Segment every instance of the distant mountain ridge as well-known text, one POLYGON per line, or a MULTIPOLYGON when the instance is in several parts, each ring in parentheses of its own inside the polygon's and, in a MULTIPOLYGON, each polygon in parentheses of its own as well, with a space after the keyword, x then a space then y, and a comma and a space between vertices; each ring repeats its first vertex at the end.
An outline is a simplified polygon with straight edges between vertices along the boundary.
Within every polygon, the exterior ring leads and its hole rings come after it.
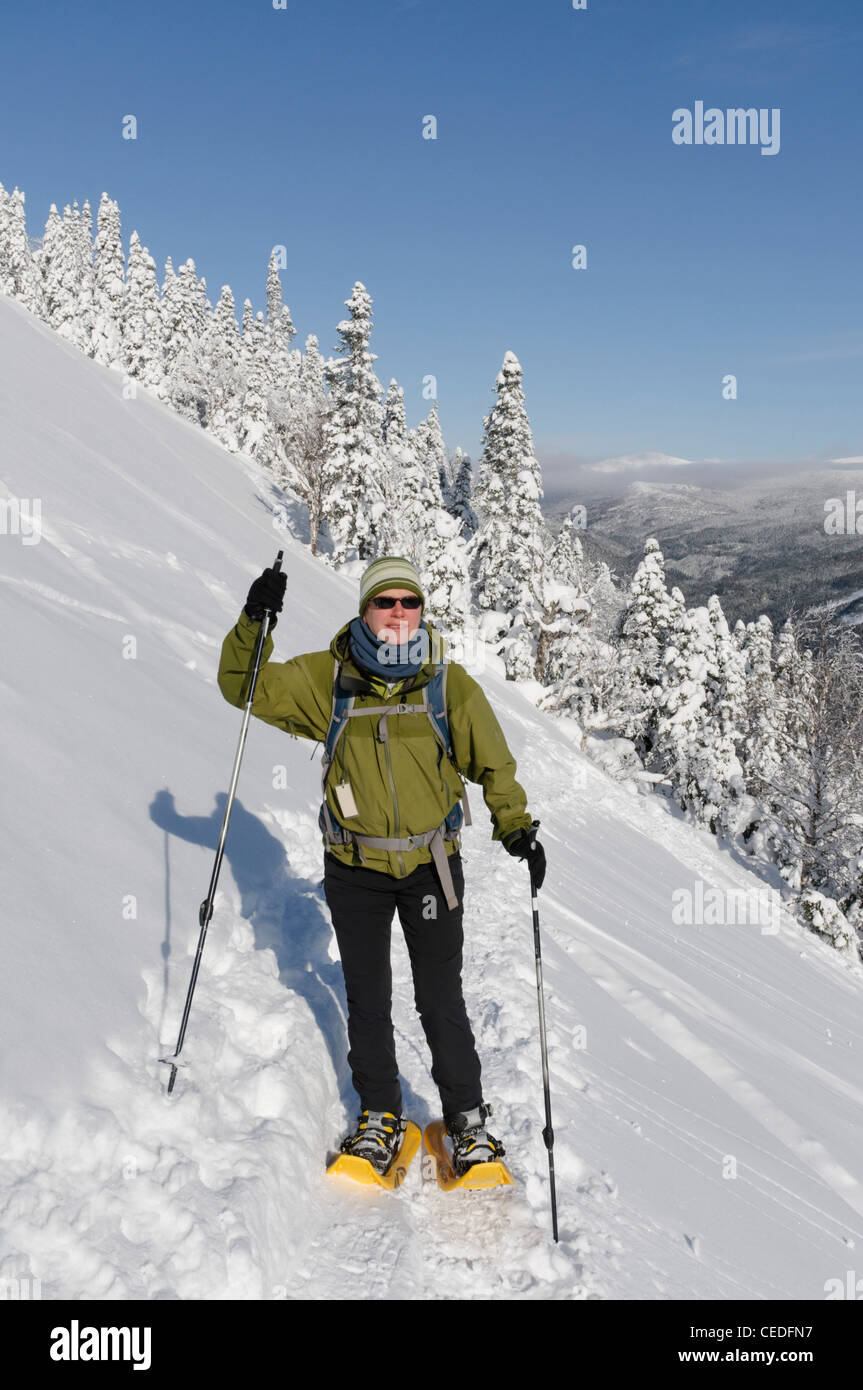
MULTIPOLYGON (((712 593, 719 594, 728 619, 752 620, 765 611, 775 623, 783 620, 791 606, 803 609, 829 601, 837 603, 848 621, 863 622, 863 533, 852 531, 856 520, 845 502, 848 492, 863 501, 863 467, 823 468, 760 480, 731 489, 714 489, 690 483, 633 481, 622 494, 587 502, 586 551, 603 557, 625 579, 631 575, 642 556, 645 538, 655 535, 664 552, 669 585, 680 586, 689 606, 705 603, 712 593), (848 529, 837 534, 828 532, 824 525, 838 510, 848 529)), ((554 502, 550 518, 559 521, 579 498, 573 497, 554 502)))

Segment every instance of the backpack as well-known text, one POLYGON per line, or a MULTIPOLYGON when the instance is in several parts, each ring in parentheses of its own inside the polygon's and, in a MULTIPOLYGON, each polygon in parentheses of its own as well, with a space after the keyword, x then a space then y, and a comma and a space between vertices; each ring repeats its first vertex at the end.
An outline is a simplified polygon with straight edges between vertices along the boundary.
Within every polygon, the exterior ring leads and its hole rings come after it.
POLYGON ((356 844, 363 863, 362 845, 390 850, 409 850, 428 845, 439 874, 448 905, 453 910, 458 904, 443 840, 457 839, 462 826, 472 824, 466 786, 455 760, 446 709, 446 681, 448 664, 442 661, 436 665, 433 677, 422 688, 422 702, 372 706, 355 709, 355 697, 341 687, 341 662, 335 662, 332 712, 322 754, 322 803, 319 821, 325 844, 356 844), (387 715, 413 713, 428 717, 433 733, 459 777, 463 790, 463 798, 458 798, 440 825, 422 834, 404 837, 373 837, 350 830, 336 820, 326 801, 327 781, 337 745, 350 717, 380 715, 378 737, 383 741, 388 740, 387 715))

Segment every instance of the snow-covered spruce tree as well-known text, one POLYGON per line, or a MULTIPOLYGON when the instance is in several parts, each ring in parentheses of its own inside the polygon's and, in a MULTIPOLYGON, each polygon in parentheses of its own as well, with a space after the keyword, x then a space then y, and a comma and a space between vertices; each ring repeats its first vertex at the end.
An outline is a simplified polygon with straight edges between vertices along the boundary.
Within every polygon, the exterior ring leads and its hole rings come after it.
POLYGON ((378 553, 378 538, 385 505, 387 463, 382 437, 383 414, 381 402, 381 387, 373 368, 376 355, 369 350, 372 327, 372 300, 362 283, 356 282, 347 304, 351 317, 337 325, 342 344, 335 350, 342 355, 327 365, 326 376, 330 392, 324 430, 324 515, 333 544, 332 559, 335 564, 343 563, 354 549, 358 559, 368 560, 378 553))
POLYGON ((737 752, 743 741, 746 701, 745 661, 731 634, 718 595, 711 595, 707 608, 713 643, 714 670, 708 671, 707 691, 701 740, 702 750, 697 758, 696 775, 700 786, 703 807, 702 816, 715 832, 744 835, 756 817, 754 803, 745 795, 744 772, 737 752))
POLYGON ((208 314, 205 279, 198 279, 194 262, 190 257, 182 266, 174 279, 166 278, 163 298, 165 311, 170 317, 168 324, 163 317, 163 324, 171 335, 166 339, 165 370, 162 392, 171 405, 184 417, 206 427, 208 411, 208 390, 202 357, 203 336, 208 314))
POLYGON ((0 292, 16 298, 37 315, 43 316, 41 278, 38 265, 30 246, 26 230, 25 195, 16 188, 9 195, 0 183, 0 292))
POLYGON ((168 397, 167 382, 171 375, 178 356, 183 347, 183 339, 181 328, 183 322, 179 280, 173 268, 171 256, 166 259, 160 302, 160 308, 163 378, 159 393, 166 401, 168 397))
POLYGON ((425 468, 419 457, 420 445, 417 430, 409 430, 402 442, 385 445, 387 463, 382 508, 376 531, 380 553, 402 555, 411 560, 421 572, 426 561, 426 535, 432 514, 438 509, 440 500, 431 485, 425 468))
POLYGON ((302 367, 302 353, 291 346, 296 333, 288 306, 282 302, 282 287, 277 264, 278 257, 274 248, 270 257, 266 287, 267 311, 263 348, 265 369, 266 397, 268 412, 280 445, 281 453, 285 452, 294 401, 300 398, 299 380, 302 367))
POLYGON ((233 451, 238 450, 241 424, 241 408, 246 382, 241 363, 241 347, 233 296, 229 286, 225 285, 221 290, 220 298, 213 312, 207 316, 200 347, 203 382, 206 392, 205 426, 224 446, 233 451))
POLYGON ((97 233, 95 243, 94 284, 94 315, 91 354, 97 362, 107 365, 119 363, 122 310, 125 296, 125 261, 122 242, 119 206, 103 192, 97 216, 97 233))
POLYGON ((584 554, 580 535, 579 508, 574 508, 565 518, 548 556, 548 566, 551 573, 555 578, 580 592, 584 587, 584 554))
POLYGON ((314 399, 325 395, 326 387, 325 362, 320 352, 317 336, 313 334, 309 334, 306 339, 304 352, 301 365, 301 376, 306 396, 310 396, 314 399))
POLYGON ((75 259, 76 303, 73 312, 75 326, 70 335, 70 341, 87 353, 91 352, 95 314, 95 283, 94 250, 92 236, 92 217, 89 199, 85 201, 79 213, 77 199, 73 205, 74 230, 77 247, 75 259))
POLYGON ((459 532, 459 523, 442 506, 439 494, 424 465, 417 458, 418 432, 411 430, 401 444, 389 445, 388 452, 390 463, 385 508, 381 519, 379 536, 381 552, 403 555, 415 564, 422 577, 426 599, 425 613, 456 648, 465 641, 467 624, 470 619, 470 583, 467 547, 459 532))
MULTIPOLYGON (((65 205, 62 221, 57 212, 56 205, 51 205, 41 246, 36 258, 42 282, 41 316, 59 335, 83 351, 89 350, 92 325, 92 265, 89 274, 82 241, 81 215, 76 201, 74 209, 65 205)), ((87 253, 93 253, 87 240, 87 253)))
POLYGON ((267 312, 266 323, 273 333, 273 344, 276 351, 288 351, 296 332, 293 325, 289 307, 283 303, 283 294, 281 281, 278 270, 277 257, 275 248, 271 253, 268 269, 266 292, 267 312))
POLYGON ((310 543, 313 554, 317 554, 318 540, 322 519, 324 475, 324 422, 327 411, 327 400, 325 392, 324 364, 315 335, 308 335, 300 373, 290 395, 288 419, 283 440, 284 460, 277 472, 279 484, 294 491, 307 506, 309 514, 310 543))
POLYGON ((446 450, 439 422, 437 401, 435 401, 425 420, 421 422, 417 428, 417 451, 418 459, 425 471, 438 506, 445 506, 445 500, 448 489, 448 483, 446 467, 446 450))
POLYGON ((535 677, 541 684, 553 685, 565 675, 571 663, 583 657, 584 639, 583 629, 590 613, 590 605, 584 594, 584 571, 583 548, 575 528, 574 517, 571 512, 565 519, 553 545, 545 554, 542 588, 542 611, 535 663, 535 677))
POLYGON ((627 601, 626 596, 617 585, 616 577, 611 571, 606 561, 595 559, 585 563, 585 589, 591 605, 591 628, 605 641, 614 639, 620 628, 627 601))
POLYGON ((471 459, 457 446, 450 464, 450 474, 453 480, 448 503, 445 499, 446 507, 459 523, 459 533, 466 542, 470 542, 478 528, 478 520, 471 503, 473 484, 473 472, 471 459))
POLYGON ((422 574, 426 596, 426 613, 455 645, 465 639, 464 627, 470 611, 470 587, 466 547, 457 521, 442 506, 436 463, 438 452, 435 435, 439 429, 436 407, 427 421, 414 430, 405 432, 402 390, 392 381, 387 396, 389 419, 387 424, 385 494, 378 525, 379 553, 401 554, 410 559, 422 574))
POLYGON ((279 461, 283 456, 267 404, 266 375, 263 360, 256 356, 247 377, 245 391, 239 416, 238 435, 239 448, 265 466, 270 467, 278 474, 279 461))
MULTIPOLYGON (((713 595, 707 607, 690 610, 669 638, 664 652, 661 691, 657 701, 660 714, 651 758, 670 776, 676 801, 715 833, 744 833, 753 819, 754 805, 745 795, 743 770, 737 755, 745 696, 742 658, 730 634, 718 597, 713 595)), ((683 601, 679 590, 674 590, 671 597, 683 601)))
POLYGON ((421 569, 427 600, 427 612, 452 645, 464 643, 467 626, 471 619, 471 599, 469 569, 466 543, 460 535, 457 520, 442 508, 436 508, 431 515, 424 539, 425 560, 421 569))
POLYGON ((63 311, 66 288, 63 276, 63 254, 62 250, 63 224, 55 204, 51 203, 37 258, 37 262, 41 281, 41 291, 42 317, 49 326, 54 327, 63 311))
POLYGON ((542 493, 540 466, 536 458, 522 384, 522 368, 515 354, 507 351, 495 384, 498 400, 484 421, 483 450, 474 501, 481 520, 471 547, 471 571, 478 607, 488 615, 497 614, 484 628, 487 640, 497 641, 509 679, 533 678, 536 645, 541 623, 543 558, 547 540, 540 504, 542 493))
POLYGON ((673 797, 682 808, 705 820, 709 818, 708 795, 699 775, 703 762, 704 708, 708 698, 708 678, 716 676, 715 647, 707 608, 696 608, 686 611, 682 593, 675 587, 670 596, 676 607, 677 618, 663 645, 660 687, 654 693, 656 725, 648 763, 649 767, 665 774, 671 783, 673 797))
POLYGON ((121 365, 128 374, 151 387, 157 387, 162 379, 162 323, 155 263, 146 248, 141 246, 137 230, 131 233, 124 303, 121 318, 121 365))
POLYGON ((244 302, 240 334, 242 363, 247 377, 257 355, 263 351, 263 322, 256 319, 251 301, 247 297, 244 302))
POLYGON ((645 553, 630 584, 628 602, 619 622, 618 639, 621 648, 620 665, 629 672, 630 710, 618 732, 634 741, 640 757, 648 759, 654 741, 659 714, 657 702, 663 675, 663 655, 671 633, 680 629, 685 611, 685 603, 678 589, 670 596, 666 587, 664 559, 657 540, 651 536, 645 543, 645 553))
POLYGON ((787 619, 777 642, 775 684, 778 709, 777 734, 779 765, 771 786, 780 833, 778 848, 781 872, 793 889, 802 894, 811 889, 836 901, 845 916, 857 924, 863 921, 863 659, 863 647, 857 634, 837 620, 832 608, 811 611, 804 619, 787 619))
POLYGON ((765 853, 772 858, 773 852, 770 841, 775 821, 775 806, 773 796, 773 783, 779 770, 778 727, 779 714, 775 689, 773 652, 774 636, 772 623, 768 615, 761 615, 756 622, 735 625, 735 636, 745 663, 745 709, 743 719, 744 738, 741 753, 746 790, 760 808, 760 812, 747 837, 751 853, 765 853))
POLYGON ((582 747, 588 735, 594 733, 615 733, 624 727, 632 709, 629 670, 625 652, 616 637, 627 598, 617 589, 606 561, 585 564, 582 594, 572 605, 572 620, 562 640, 554 645, 545 678, 556 674, 557 678, 539 707, 571 716, 582 729, 582 747), (582 617, 582 604, 587 604, 587 613, 582 617))
POLYGON ((384 443, 392 446, 404 443, 406 436, 406 420, 403 389, 393 377, 388 386, 384 403, 382 423, 382 438, 384 443))
POLYGON ((439 479, 442 499, 444 507, 449 513, 453 514, 453 503, 455 482, 457 469, 460 465, 463 451, 457 447, 454 456, 446 453, 439 470, 439 479))

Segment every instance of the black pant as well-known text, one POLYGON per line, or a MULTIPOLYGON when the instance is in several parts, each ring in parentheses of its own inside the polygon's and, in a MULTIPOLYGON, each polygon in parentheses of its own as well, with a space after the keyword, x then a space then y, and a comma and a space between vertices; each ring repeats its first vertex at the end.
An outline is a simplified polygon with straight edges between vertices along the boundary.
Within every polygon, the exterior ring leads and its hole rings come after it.
POLYGON ((346 983, 348 1010, 349 1063, 362 1108, 400 1113, 402 1103, 391 1015, 392 978, 390 956, 390 935, 393 912, 397 909, 411 960, 416 1005, 432 1056, 432 1076, 440 1094, 443 1114, 469 1110, 482 1103, 480 1065, 462 994, 462 904, 464 881, 459 852, 448 859, 460 906, 449 910, 433 863, 422 864, 403 879, 361 866, 348 866, 325 853, 325 893, 337 939, 346 983))

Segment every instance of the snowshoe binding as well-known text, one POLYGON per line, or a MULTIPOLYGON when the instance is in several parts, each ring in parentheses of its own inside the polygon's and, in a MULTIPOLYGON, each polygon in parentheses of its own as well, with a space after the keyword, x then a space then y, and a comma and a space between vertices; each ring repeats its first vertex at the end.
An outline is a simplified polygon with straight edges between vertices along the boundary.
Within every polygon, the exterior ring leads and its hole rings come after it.
POLYGON ((358 1119, 358 1128, 343 1140, 340 1147, 341 1152, 363 1158, 370 1162, 377 1172, 382 1175, 387 1171, 400 1147, 407 1123, 403 1118, 390 1112, 381 1112, 364 1109, 358 1119))
POLYGON ((387 1112, 372 1111, 365 1109, 358 1118, 357 1130, 342 1141, 339 1153, 327 1169, 328 1175, 343 1175, 363 1184, 373 1184, 390 1189, 397 1188, 405 1179, 410 1163, 421 1145, 421 1132, 417 1126, 403 1117, 387 1112))
POLYGON ((452 1144, 452 1169, 457 1178, 463 1177, 473 1164, 496 1161, 505 1154, 504 1145, 486 1130, 485 1119, 492 1114, 491 1106, 481 1105, 466 1113, 450 1113, 443 1118, 452 1144))
POLYGON ((437 1181, 440 1188, 447 1192, 456 1188, 471 1189, 484 1189, 513 1183, 514 1179, 501 1159, 505 1151, 502 1143, 487 1131, 484 1120, 492 1113, 490 1106, 481 1105, 466 1113, 456 1112, 448 1113, 443 1120, 434 1121, 426 1127, 424 1136, 427 1149, 435 1161, 437 1181))

